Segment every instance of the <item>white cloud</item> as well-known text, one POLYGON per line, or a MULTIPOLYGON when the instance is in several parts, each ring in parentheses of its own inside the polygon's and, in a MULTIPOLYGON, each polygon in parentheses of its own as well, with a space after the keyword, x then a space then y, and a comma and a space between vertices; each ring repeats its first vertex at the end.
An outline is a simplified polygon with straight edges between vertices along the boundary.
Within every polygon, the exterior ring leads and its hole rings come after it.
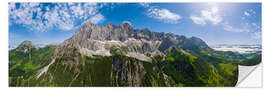
POLYGON ((204 18, 194 16, 190 16, 190 17, 194 23, 198 24, 205 25, 206 23, 204 19, 204 18))
POLYGON ((234 32, 242 32, 246 31, 246 29, 238 28, 233 27, 227 23, 223 23, 222 26, 223 24, 223 29, 227 31, 234 32))
POLYGON ((98 14, 96 15, 92 17, 91 17, 89 21, 95 24, 99 23, 100 22, 105 20, 104 16, 100 14, 98 14))
POLYGON ((252 36, 253 39, 257 40, 261 40, 262 36, 262 32, 254 32, 252 36))
POLYGON ((150 7, 149 3, 139 3, 140 5, 146 8, 150 7))
POLYGON ((17 9, 15 3, 9 3, 9 21, 10 25, 15 24, 20 24, 27 28, 31 30, 40 31, 45 31, 50 30, 54 28, 62 30, 71 30, 78 25, 80 25, 80 21, 92 20, 93 22, 98 23, 105 19, 103 15, 102 15, 98 12, 99 6, 95 3, 55 3, 55 5, 47 6, 42 3, 35 3, 31 2, 33 3, 19 3, 20 5, 17 9))
POLYGON ((244 12, 245 17, 246 16, 250 16, 251 15, 247 12, 244 12))
POLYGON ((153 6, 149 6, 151 5, 147 3, 138 3, 145 8, 147 8, 147 16, 152 18, 157 19, 164 22, 164 23, 177 24, 182 17, 179 15, 168 10, 169 9, 160 8, 162 9, 153 6))
POLYGON ((253 26, 257 26, 257 24, 256 23, 252 23, 253 26))
POLYGON ((258 31, 262 30, 261 29, 261 28, 262 27, 257 24, 253 22, 252 24, 251 22, 253 29, 254 29, 258 31))
POLYGON ((179 15, 175 13, 173 13, 167 9, 162 9, 154 8, 150 8, 152 9, 148 9, 148 16, 154 18, 165 22, 166 23, 177 24, 178 22, 182 17, 179 15))
POLYGON ((201 12, 203 17, 204 17, 204 19, 209 21, 213 23, 213 24, 217 24, 222 21, 222 19, 219 15, 214 12, 211 12, 206 10, 201 12))
POLYGON ((211 8, 212 13, 217 13, 219 11, 217 7, 212 7, 214 8, 211 8))
POLYGON ((256 14, 256 13, 253 9, 249 9, 249 13, 250 12, 254 14, 256 14))
POLYGON ((250 33, 259 32, 261 31, 261 29, 259 25, 255 23, 251 23, 251 24, 247 22, 240 24, 239 27, 234 27, 227 22, 223 22, 225 23, 222 23, 223 29, 227 31, 236 32, 252 32, 250 33))
POLYGON ((256 13, 257 12, 252 9, 249 9, 245 11, 244 12, 243 14, 245 15, 242 17, 248 18, 250 16, 257 17, 255 15, 256 13))
POLYGON ((194 23, 204 25, 208 22, 211 22, 213 24, 220 24, 218 23, 222 22, 223 19, 222 18, 219 14, 218 11, 219 11, 218 8, 214 7, 213 8, 206 10, 202 10, 199 16, 198 14, 197 16, 195 15, 190 16, 190 18, 194 23))

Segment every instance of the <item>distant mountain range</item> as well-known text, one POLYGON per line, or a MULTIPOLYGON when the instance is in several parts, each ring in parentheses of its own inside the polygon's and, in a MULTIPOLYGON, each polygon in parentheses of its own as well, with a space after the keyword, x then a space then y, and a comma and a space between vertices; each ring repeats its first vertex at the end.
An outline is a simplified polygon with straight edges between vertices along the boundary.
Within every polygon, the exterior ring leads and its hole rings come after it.
POLYGON ((184 36, 171 33, 153 32, 147 29, 134 29, 130 24, 126 23, 116 26, 109 23, 104 26, 99 26, 86 21, 81 27, 73 36, 62 43, 58 45, 50 45, 40 48, 38 48, 29 41, 25 41, 16 48, 9 51, 9 86, 233 86, 237 83, 238 71, 237 65, 255 65, 261 62, 259 55, 251 59, 249 59, 244 55, 238 53, 221 51, 216 51, 208 46, 204 41, 196 37, 192 37, 188 38, 184 36))

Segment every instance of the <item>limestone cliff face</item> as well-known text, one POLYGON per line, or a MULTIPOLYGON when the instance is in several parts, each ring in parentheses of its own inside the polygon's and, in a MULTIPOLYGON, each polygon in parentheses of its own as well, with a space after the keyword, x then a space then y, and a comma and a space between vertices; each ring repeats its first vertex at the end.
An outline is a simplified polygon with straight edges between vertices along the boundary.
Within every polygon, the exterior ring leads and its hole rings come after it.
POLYGON ((127 56, 136 58, 140 60, 147 61, 151 61, 151 57, 158 55, 165 55, 169 51, 171 47, 176 47, 183 50, 190 49, 203 49, 210 48, 200 39, 195 37, 187 38, 184 36, 177 35, 170 33, 151 32, 150 30, 146 29, 134 29, 130 24, 126 23, 121 24, 120 26, 116 26, 109 23, 104 26, 98 26, 89 22, 85 22, 82 26, 75 34, 75 35, 70 38, 59 45, 57 49, 57 53, 63 54, 72 53, 71 49, 75 49, 82 54, 90 56, 95 55, 108 56, 112 55, 111 51, 112 47, 117 47, 119 48, 124 47, 125 49, 121 53, 127 56))

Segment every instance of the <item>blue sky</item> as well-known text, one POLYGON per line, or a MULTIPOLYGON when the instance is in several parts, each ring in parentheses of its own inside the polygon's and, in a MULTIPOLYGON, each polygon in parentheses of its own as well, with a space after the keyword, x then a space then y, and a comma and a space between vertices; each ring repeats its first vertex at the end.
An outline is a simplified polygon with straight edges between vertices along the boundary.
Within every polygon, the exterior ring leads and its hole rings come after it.
POLYGON ((102 26, 109 22, 115 25, 119 25, 125 22, 129 22, 136 29, 148 28, 152 31, 159 32, 170 32, 181 35, 184 35, 188 37, 195 36, 201 38, 209 45, 222 44, 261 44, 261 3, 9 3, 9 46, 16 46, 25 40, 29 40, 36 44, 51 44, 60 43, 73 35, 76 31, 84 22, 88 21, 102 26))

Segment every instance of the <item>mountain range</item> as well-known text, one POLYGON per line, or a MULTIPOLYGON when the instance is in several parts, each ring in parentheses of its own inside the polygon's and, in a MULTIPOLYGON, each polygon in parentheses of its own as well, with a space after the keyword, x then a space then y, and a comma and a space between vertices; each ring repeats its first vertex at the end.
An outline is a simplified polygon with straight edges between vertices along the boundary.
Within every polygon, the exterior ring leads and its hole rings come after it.
POLYGON ((31 41, 24 41, 16 48, 9 51, 9 86, 163 86, 170 86, 174 87, 179 86, 186 86, 190 87, 197 86, 227 86, 232 87, 237 83, 238 73, 238 65, 255 65, 261 63, 261 55, 255 56, 250 59, 241 54, 228 51, 216 51, 208 46, 204 41, 196 37, 191 37, 189 38, 182 35, 178 35, 171 33, 153 32, 148 29, 135 29, 128 23, 124 23, 118 26, 108 23, 103 26, 99 26, 90 22, 86 22, 80 27, 72 37, 57 45, 50 45, 40 48, 35 47, 31 41))

